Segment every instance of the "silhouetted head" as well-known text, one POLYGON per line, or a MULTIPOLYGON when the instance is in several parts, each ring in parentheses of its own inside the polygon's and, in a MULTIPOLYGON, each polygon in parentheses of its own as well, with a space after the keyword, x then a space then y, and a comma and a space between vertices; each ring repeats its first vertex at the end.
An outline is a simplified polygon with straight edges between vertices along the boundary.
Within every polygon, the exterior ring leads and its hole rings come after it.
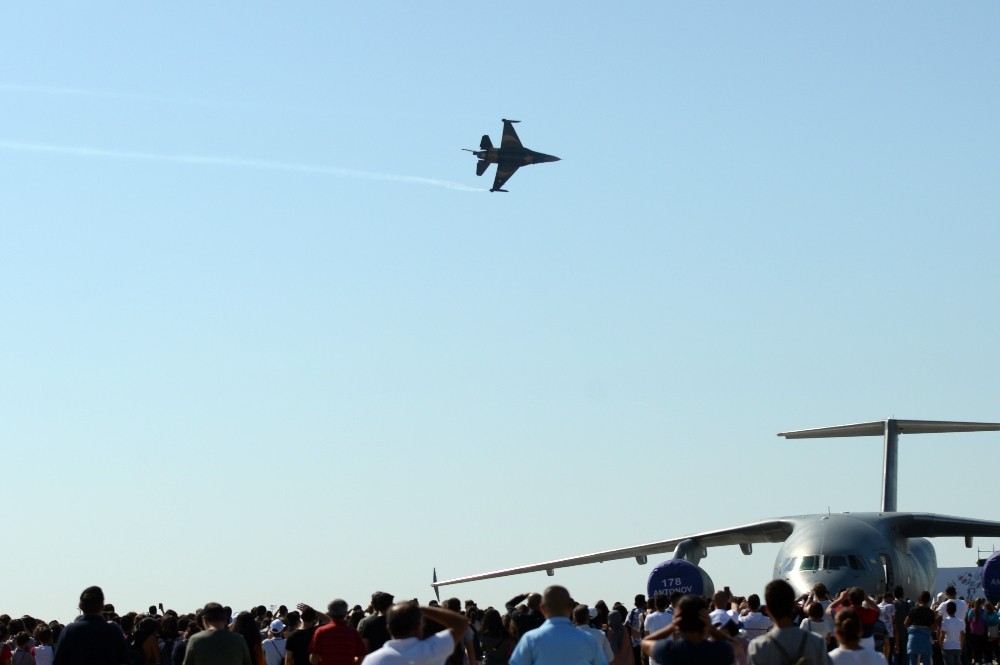
POLYGON ((670 601, 669 597, 664 594, 657 594, 654 599, 654 606, 656 611, 663 612, 670 606, 670 601))
MULTIPOLYGON (((793 616, 795 603, 795 591, 787 582, 781 579, 777 579, 769 582, 765 589, 765 598, 768 614, 775 620, 790 618, 793 616)), ((751 600, 757 596, 751 596, 748 600, 748 606, 751 600)), ((756 603, 759 605, 759 598, 756 603)))
POLYGON ((749 608, 753 613, 759 611, 761 603, 758 594, 751 594, 747 599, 747 603, 749 608))
POLYGON ((682 597, 678 603, 677 609, 678 617, 678 629, 683 633, 703 634, 707 624, 705 620, 704 614, 707 610, 707 606, 705 602, 701 597, 691 595, 687 595, 682 597))
POLYGON ((410 637, 420 637, 422 621, 422 613, 418 605, 412 601, 394 605, 387 611, 387 627, 392 639, 404 639, 410 637))
POLYGON ((542 595, 537 593, 530 593, 526 600, 526 604, 529 610, 538 611, 540 610, 542 605, 543 599, 542 595))
POLYGON ((588 625, 590 620, 590 613, 589 609, 586 605, 580 604, 574 608, 572 615, 573 621, 578 626, 588 625))
POLYGON ((202 613, 203 622, 208 626, 219 628, 225 626, 227 619, 225 611, 221 604, 214 602, 209 602, 204 607, 202 613))
POLYGON ((839 612, 836 617, 836 635, 839 643, 843 646, 850 648, 856 646, 859 642, 861 635, 861 621, 859 615, 850 607, 839 612))
POLYGON ((79 608, 83 614, 90 615, 101 614, 104 606, 104 597, 103 590, 98 586, 92 586, 85 589, 81 594, 79 604, 79 608))
POLYGON ((541 605, 541 611, 547 618, 552 617, 568 617, 572 609, 572 603, 570 594, 566 588, 558 585, 554 585, 546 588, 542 594, 541 605))
POLYGON ((860 607, 863 605, 866 595, 863 589, 859 587, 852 587, 848 593, 848 598, 851 605, 855 607, 860 607))

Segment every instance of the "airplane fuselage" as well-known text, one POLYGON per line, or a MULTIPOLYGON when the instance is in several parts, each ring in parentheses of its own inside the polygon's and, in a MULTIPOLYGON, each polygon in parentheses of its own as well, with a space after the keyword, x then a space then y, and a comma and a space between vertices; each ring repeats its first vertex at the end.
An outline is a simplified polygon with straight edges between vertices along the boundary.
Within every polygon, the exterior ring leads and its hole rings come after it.
POLYGON ((793 532, 783 544, 775 560, 773 577, 785 579, 800 593, 806 593, 820 581, 834 594, 844 587, 858 586, 874 596, 901 586, 908 597, 914 598, 922 591, 931 588, 937 571, 936 554, 930 541, 924 538, 907 538, 894 534, 881 513, 843 513, 788 518, 796 523, 793 532))
POLYGON ((559 161, 558 157, 542 153, 525 148, 494 148, 484 150, 472 151, 477 158, 492 164, 524 166, 539 163, 559 161))

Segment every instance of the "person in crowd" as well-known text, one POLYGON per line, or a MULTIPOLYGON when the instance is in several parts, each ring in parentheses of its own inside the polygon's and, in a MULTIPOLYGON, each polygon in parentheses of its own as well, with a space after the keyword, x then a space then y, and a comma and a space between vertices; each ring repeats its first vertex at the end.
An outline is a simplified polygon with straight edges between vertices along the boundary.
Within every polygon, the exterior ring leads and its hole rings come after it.
POLYGON ((748 660, 751 665, 786 665, 804 659, 810 665, 828 665, 829 660, 825 643, 819 636, 794 625, 795 593, 791 586, 783 580, 778 579, 770 582, 765 588, 765 600, 768 612, 774 623, 774 627, 769 632, 753 639, 748 646, 748 660))
POLYGON ((140 620, 131 638, 129 646, 132 653, 132 662, 138 665, 159 665, 160 659, 160 652, 158 639, 159 627, 157 620, 150 617, 145 617, 140 620))
POLYGON ((514 597, 505 604, 508 613, 515 628, 515 638, 519 640, 524 634, 541 626, 546 619, 541 609, 542 597, 539 593, 525 593, 514 597), (526 610, 522 611, 517 608, 523 600, 526 604, 526 610))
MULTIPOLYGON (((223 606, 218 603, 210 602, 205 605, 202 611, 202 619, 205 629, 195 634, 188 640, 183 665, 252 665, 251 654, 247 641, 242 634, 227 630, 228 618, 223 606)), ((252 617, 247 612, 245 616, 252 621, 252 617)))
POLYGON ((54 658, 54 665, 125 665, 128 661, 127 645, 121 630, 116 626, 107 622, 102 614, 104 603, 104 595, 101 587, 93 586, 84 590, 80 595, 79 608, 83 615, 62 630, 58 640, 54 658))
MULTIPOLYGON (((180 638, 175 644, 173 650, 170 665, 183 665, 183 662, 188 642, 193 635, 201 631, 201 624, 200 617, 195 616, 187 621, 183 628, 180 638)), ((179 622, 179 629, 181 627, 179 622)))
POLYGON ((590 626, 602 630, 607 624, 610 611, 607 604, 604 600, 598 600, 594 605, 595 612, 590 620, 590 626))
POLYGON ((835 619, 837 613, 849 607, 854 610, 861 622, 861 628, 862 632, 861 641, 862 646, 874 650, 875 646, 874 635, 874 627, 880 616, 877 602, 866 594, 861 587, 852 587, 842 591, 828 608, 827 613, 835 619))
POLYGON ((837 613, 835 621, 835 633, 839 646, 829 653, 830 661, 835 665, 885 665, 886 661, 882 654, 861 645, 862 625, 861 618, 853 606, 843 609, 837 613))
POLYGON ((300 611, 300 622, 299 627, 290 633, 286 640, 286 648, 285 665, 309 665, 309 655, 310 645, 314 634, 319 624, 317 611, 308 605, 302 605, 300 611))
POLYGON ((946 602, 945 614, 940 623, 938 638, 945 665, 960 665, 962 650, 964 649, 966 637, 965 632, 965 622, 956 615, 957 604, 953 601, 946 602))
POLYGON ((393 605, 387 612, 387 624, 391 639, 364 659, 365 665, 443 665, 463 639, 468 628, 468 620, 462 615, 440 607, 421 607, 415 601, 393 605), (425 639, 421 639, 422 632, 422 623, 426 620, 430 620, 445 628, 425 639))
POLYGON ((670 600, 668 596, 664 594, 657 594, 653 600, 655 611, 647 613, 643 627, 644 634, 649 635, 658 631, 666 627, 671 623, 673 616, 670 606, 670 600))
POLYGON ((53 639, 53 632, 51 626, 44 624, 39 624, 35 630, 34 636, 36 644, 34 654, 36 665, 53 665, 54 654, 53 639))
POLYGON ((629 612, 625 622, 628 630, 633 651, 634 661, 634 665, 642 665, 640 644, 643 636, 643 622, 645 618, 646 606, 646 597, 642 594, 637 594, 634 598, 634 606, 629 612))
POLYGON ((967 630, 966 639, 969 646, 969 654, 972 661, 981 664, 986 662, 987 632, 987 615, 985 607, 985 599, 979 598, 974 601, 973 607, 968 610, 966 617, 967 630))
POLYGON ((827 617, 821 603, 817 601, 812 601, 807 607, 806 617, 801 620, 799 627, 803 630, 808 631, 817 635, 828 645, 833 634, 827 617))
POLYGON ((369 652, 379 649, 390 637, 387 625, 386 613, 393 604, 394 597, 390 594, 376 590, 371 597, 371 605, 373 613, 363 619, 358 626, 358 630, 369 652))
MULTIPOLYGON (((773 622, 771 618, 764 614, 761 610, 761 602, 758 594, 751 594, 747 599, 748 613, 742 617, 741 623, 747 637, 751 640, 759 636, 766 634, 773 626, 773 622)), ((794 606, 792 610, 794 613, 794 606)))
POLYGON ((689 595, 683 597, 678 601, 674 618, 670 624, 645 637, 642 641, 641 648, 651 661, 663 665, 685 665, 689 664, 710 665, 731 665, 734 661, 733 649, 727 640, 709 640, 711 626, 708 614, 708 606, 702 598, 689 595))
POLYGON ((360 623, 366 616, 363 608, 359 605, 354 605, 349 612, 347 619, 349 625, 356 630, 357 630, 360 623))
POLYGON ((309 644, 309 662, 313 665, 353 665, 363 659, 368 651, 359 633, 347 622, 348 608, 347 602, 341 599, 335 599, 329 603, 327 613, 330 621, 316 629, 309 644))
POLYGON ((590 610, 586 605, 580 604, 573 609, 572 616, 573 622, 579 630, 591 636, 597 643, 601 649, 606 661, 609 663, 614 659, 614 652, 603 630, 593 627, 591 623, 590 610))
MULTIPOLYGON (((477 661, 475 642, 475 633, 471 625, 470 619, 470 624, 460 644, 456 646, 455 652, 448 661, 451 665, 476 665, 477 661)), ((444 608, 456 613, 461 613, 462 607, 460 600, 457 598, 447 598, 443 604, 444 608)))
POLYGON ((917 605, 909 613, 904 622, 907 632, 906 648, 909 665, 931 665, 932 647, 932 630, 936 623, 937 618, 930 606, 931 596, 929 592, 923 591, 919 596, 917 605))
POLYGON ((35 659, 32 653, 32 642, 30 634, 24 631, 20 631, 15 637, 14 643, 15 647, 12 652, 11 665, 35 665, 35 659))
POLYGON ((510 665, 551 665, 564 663, 568 665, 607 665, 607 660, 596 640, 574 627, 569 618, 573 608, 571 597, 566 587, 554 585, 545 589, 541 597, 540 609, 546 620, 537 628, 521 634, 510 660, 510 665))
MULTIPOLYGON (((276 618, 269 624, 268 631, 268 637, 262 641, 262 649, 264 656, 266 665, 283 665, 286 653, 285 642, 285 633, 286 625, 282 619, 276 618)), ((287 617, 287 611, 283 614, 287 617)))
POLYGON ((172 665, 172 656, 175 645, 180 638, 179 625, 178 617, 174 614, 169 612, 164 614, 159 626, 157 644, 157 648, 159 652, 159 661, 160 665, 172 665))
POLYGON ((907 617, 912 609, 911 603, 905 597, 902 586, 896 586, 893 590, 893 608, 894 632, 896 650, 895 657, 895 665, 905 665, 907 658, 907 629, 905 623, 907 617))
POLYGON ((985 657, 986 661, 1000 661, 1000 634, 1000 613, 997 608, 993 603, 987 602, 985 607, 987 620, 987 645, 985 657))
POLYGON ((886 629, 886 648, 885 653, 888 661, 892 660, 892 656, 896 651, 895 641, 896 631, 894 596, 892 593, 885 593, 882 597, 882 599, 878 606, 880 618, 886 629))
POLYGON ((495 608, 488 608, 483 615, 480 631, 480 641, 483 652, 483 665, 507 665, 514 645, 514 641, 503 621, 501 614, 495 608))
POLYGON ((968 604, 964 599, 958 598, 956 589, 953 585, 949 585, 945 590, 938 603, 936 609, 939 619, 944 617, 946 613, 946 606, 949 601, 956 603, 956 616, 963 618, 967 616, 968 610, 968 604))
POLYGON ((238 614, 233 624, 232 631, 242 636, 246 643, 250 654, 253 665, 266 665, 265 658, 262 646, 262 638, 260 630, 253 615, 245 611, 238 614))
POLYGON ((629 634, 624 620, 627 615, 613 609, 609 615, 607 628, 603 631, 613 654, 609 661, 609 665, 634 665, 634 654, 629 634))

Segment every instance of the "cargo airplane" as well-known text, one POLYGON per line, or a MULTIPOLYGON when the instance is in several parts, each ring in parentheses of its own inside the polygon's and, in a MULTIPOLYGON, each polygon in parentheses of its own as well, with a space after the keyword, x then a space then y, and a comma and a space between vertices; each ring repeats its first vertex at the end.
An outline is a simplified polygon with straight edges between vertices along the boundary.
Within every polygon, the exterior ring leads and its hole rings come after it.
POLYGON ((706 556, 708 548, 738 545, 744 555, 751 555, 753 543, 783 543, 774 563, 773 577, 785 579, 801 594, 806 593, 816 584, 822 582, 833 592, 846 587, 859 586, 871 594, 883 593, 900 585, 908 597, 914 598, 922 591, 931 589, 937 570, 936 552, 928 538, 961 537, 971 549, 974 537, 1000 537, 1000 522, 924 513, 897 512, 897 475, 899 434, 999 431, 1000 423, 906 420, 888 420, 779 433, 787 439, 880 436, 884 439, 883 479, 881 507, 880 512, 819 514, 784 517, 645 544, 559 559, 440 581, 435 570, 433 586, 435 593, 442 586, 545 570, 550 577, 557 568, 631 558, 644 565, 650 555, 674 552, 674 559, 684 559, 696 565, 706 556))

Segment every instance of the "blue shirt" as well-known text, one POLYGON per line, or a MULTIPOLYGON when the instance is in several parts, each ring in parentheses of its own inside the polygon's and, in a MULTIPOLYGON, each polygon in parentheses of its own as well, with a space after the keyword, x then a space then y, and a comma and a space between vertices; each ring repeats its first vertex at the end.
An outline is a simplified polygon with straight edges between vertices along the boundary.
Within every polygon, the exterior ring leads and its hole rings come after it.
POLYGON ((565 617, 553 617, 546 620, 539 628, 529 631, 522 636, 509 660, 509 665, 608 665, 597 641, 585 633, 579 630, 565 617))

